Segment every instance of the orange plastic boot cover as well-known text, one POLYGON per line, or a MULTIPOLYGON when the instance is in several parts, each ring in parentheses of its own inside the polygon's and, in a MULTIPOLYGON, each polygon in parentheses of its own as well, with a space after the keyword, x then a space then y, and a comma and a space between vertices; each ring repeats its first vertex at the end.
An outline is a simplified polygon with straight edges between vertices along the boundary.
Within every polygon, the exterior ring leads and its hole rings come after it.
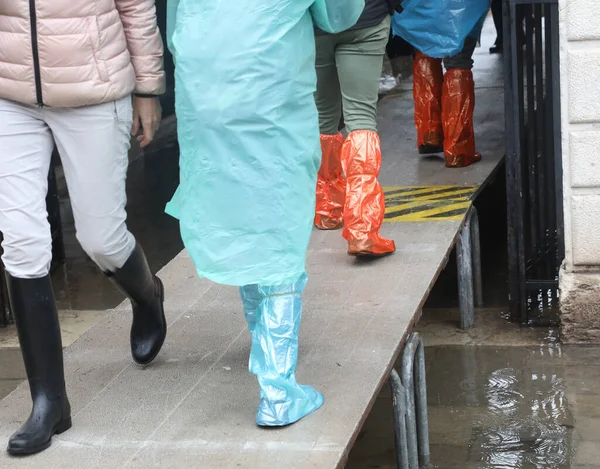
POLYGON ((379 231, 382 225, 385 213, 385 204, 383 190, 377 180, 381 166, 381 154, 379 137, 375 131, 359 130, 350 133, 345 142, 342 151, 342 164, 347 180, 346 201, 344 209, 344 227, 343 236, 349 243, 348 253, 352 255, 385 255, 395 251, 395 245, 393 241, 381 237, 379 231))
POLYGON ((417 51, 413 64, 413 89, 415 122, 417 131, 419 153, 440 153, 443 149, 442 104, 442 85, 443 81, 442 60, 429 57, 417 51))
POLYGON ((445 140, 444 145, 444 155, 447 167, 452 168, 466 167, 481 160, 481 155, 475 152, 475 142, 473 118, 475 99, 474 84, 472 71, 463 69, 454 69, 446 72, 443 88, 443 120, 445 140))
POLYGON ((322 161, 317 180, 316 207, 315 226, 320 229, 325 230, 340 229, 343 225, 343 212, 345 200, 346 183, 343 173, 341 162, 341 153, 344 142, 343 136, 339 133, 335 135, 321 135, 322 161))

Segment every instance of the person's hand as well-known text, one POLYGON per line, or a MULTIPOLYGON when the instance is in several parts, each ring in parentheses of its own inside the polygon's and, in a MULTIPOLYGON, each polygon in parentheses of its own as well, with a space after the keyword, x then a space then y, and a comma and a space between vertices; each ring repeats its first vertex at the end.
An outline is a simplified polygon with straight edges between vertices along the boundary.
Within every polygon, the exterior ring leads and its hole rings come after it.
POLYGON ((142 148, 145 147, 152 142, 154 136, 160 125, 162 115, 162 111, 159 99, 156 97, 142 97, 134 96, 133 101, 133 124, 131 132, 133 136, 137 136, 137 140, 142 148))

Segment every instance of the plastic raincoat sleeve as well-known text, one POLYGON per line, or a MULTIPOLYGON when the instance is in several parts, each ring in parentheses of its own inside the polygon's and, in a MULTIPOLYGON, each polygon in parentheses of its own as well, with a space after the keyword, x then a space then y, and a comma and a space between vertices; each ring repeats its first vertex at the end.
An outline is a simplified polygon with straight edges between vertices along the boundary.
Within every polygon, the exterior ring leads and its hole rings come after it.
POLYGON ((451 57, 461 52, 464 46, 465 39, 470 36, 479 39, 485 18, 490 9, 490 0, 404 0, 402 4, 403 9, 402 13, 395 13, 392 23, 393 35, 401 37, 422 53, 430 57, 441 58, 451 57))
POLYGON ((310 11, 314 22, 317 27, 322 30, 329 33, 337 33, 348 29, 355 25, 363 11, 365 6, 364 0, 316 0, 311 6, 310 11))

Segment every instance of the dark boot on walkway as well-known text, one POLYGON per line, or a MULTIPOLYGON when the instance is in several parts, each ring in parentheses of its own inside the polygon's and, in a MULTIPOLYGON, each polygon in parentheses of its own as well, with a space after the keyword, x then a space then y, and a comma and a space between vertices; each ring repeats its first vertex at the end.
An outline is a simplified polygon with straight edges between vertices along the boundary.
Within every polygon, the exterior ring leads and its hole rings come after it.
POLYGON ((7 450, 10 455, 26 455, 41 452, 50 446, 52 436, 67 431, 71 426, 71 410, 65 387, 61 335, 51 282, 49 276, 37 279, 19 279, 7 275, 8 291, 16 325, 22 354, 28 379, 33 405, 31 415, 19 430, 10 438, 7 450))
POLYGON ((475 140, 473 118, 475 99, 475 91, 472 71, 464 69, 449 69, 444 77, 443 94, 443 120, 445 140, 444 145, 444 155, 447 168, 460 168, 468 166, 481 160, 481 155, 475 151, 475 140))
POLYGON ((503 42, 499 40, 497 40, 495 44, 489 49, 490 54, 502 54, 504 46, 503 47, 503 42))
POLYGON ((377 179, 381 168, 381 156, 380 139, 376 132, 368 130, 360 130, 349 133, 342 150, 342 164, 347 180, 346 200, 344 210, 344 225, 343 236, 348 242, 348 254, 356 256, 380 256, 390 254, 396 250, 394 241, 380 237, 380 231, 385 215, 385 207, 384 192, 377 179))
POLYGON ((442 123, 442 87, 443 79, 442 60, 429 57, 417 51, 413 64, 413 87, 415 123, 417 128, 418 148, 420 154, 428 154, 441 153, 443 149, 443 141, 444 137, 442 123))
POLYGON ((412 75, 413 71, 413 61, 412 54, 408 56, 402 56, 394 58, 390 58, 390 63, 392 71, 394 77, 398 83, 408 78, 412 75))
POLYGON ((132 356, 135 362, 142 365, 147 365, 156 358, 166 338, 167 326, 164 310, 164 288, 160 279, 151 273, 147 260, 140 245, 136 245, 135 249, 123 267, 108 276, 115 284, 131 301, 133 313, 133 318, 130 336, 132 356))
POLYGON ((489 50, 491 54, 499 54, 503 53, 503 9, 502 0, 492 0, 491 5, 491 9, 494 23, 497 34, 497 38, 495 44, 489 50))
POLYGON ((342 228, 343 224, 343 213, 345 197, 346 183, 342 170, 341 159, 341 153, 344 140, 343 135, 339 133, 334 135, 321 135, 322 162, 318 175, 316 197, 316 214, 314 223, 317 228, 323 230, 333 230, 342 228))

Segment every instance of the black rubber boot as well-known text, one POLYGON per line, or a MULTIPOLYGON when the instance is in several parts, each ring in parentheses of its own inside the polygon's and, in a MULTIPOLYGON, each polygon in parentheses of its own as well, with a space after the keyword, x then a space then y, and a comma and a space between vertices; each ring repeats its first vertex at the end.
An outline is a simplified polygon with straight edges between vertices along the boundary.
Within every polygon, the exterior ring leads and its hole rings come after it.
POLYGON ((7 275, 8 290, 30 388, 33 404, 31 415, 19 430, 10 438, 7 450, 11 455, 24 455, 38 453, 50 446, 52 436, 68 430, 71 426, 71 411, 65 387, 61 335, 51 282, 49 276, 37 279, 19 279, 7 275))
POLYGON ((502 0, 492 0, 491 5, 491 9, 494 23, 497 34, 497 38, 495 44, 489 50, 491 54, 503 54, 503 9, 502 0))
POLYGON ((164 311, 164 288, 160 279, 152 274, 142 249, 138 244, 123 267, 108 276, 116 285, 131 301, 133 313, 133 318, 130 337, 132 357, 137 364, 146 365, 153 361, 158 354, 166 338, 167 326, 164 311))
POLYGON ((502 42, 498 42, 498 40, 489 50, 490 54, 501 54, 503 53, 503 49, 504 47, 502 42))

